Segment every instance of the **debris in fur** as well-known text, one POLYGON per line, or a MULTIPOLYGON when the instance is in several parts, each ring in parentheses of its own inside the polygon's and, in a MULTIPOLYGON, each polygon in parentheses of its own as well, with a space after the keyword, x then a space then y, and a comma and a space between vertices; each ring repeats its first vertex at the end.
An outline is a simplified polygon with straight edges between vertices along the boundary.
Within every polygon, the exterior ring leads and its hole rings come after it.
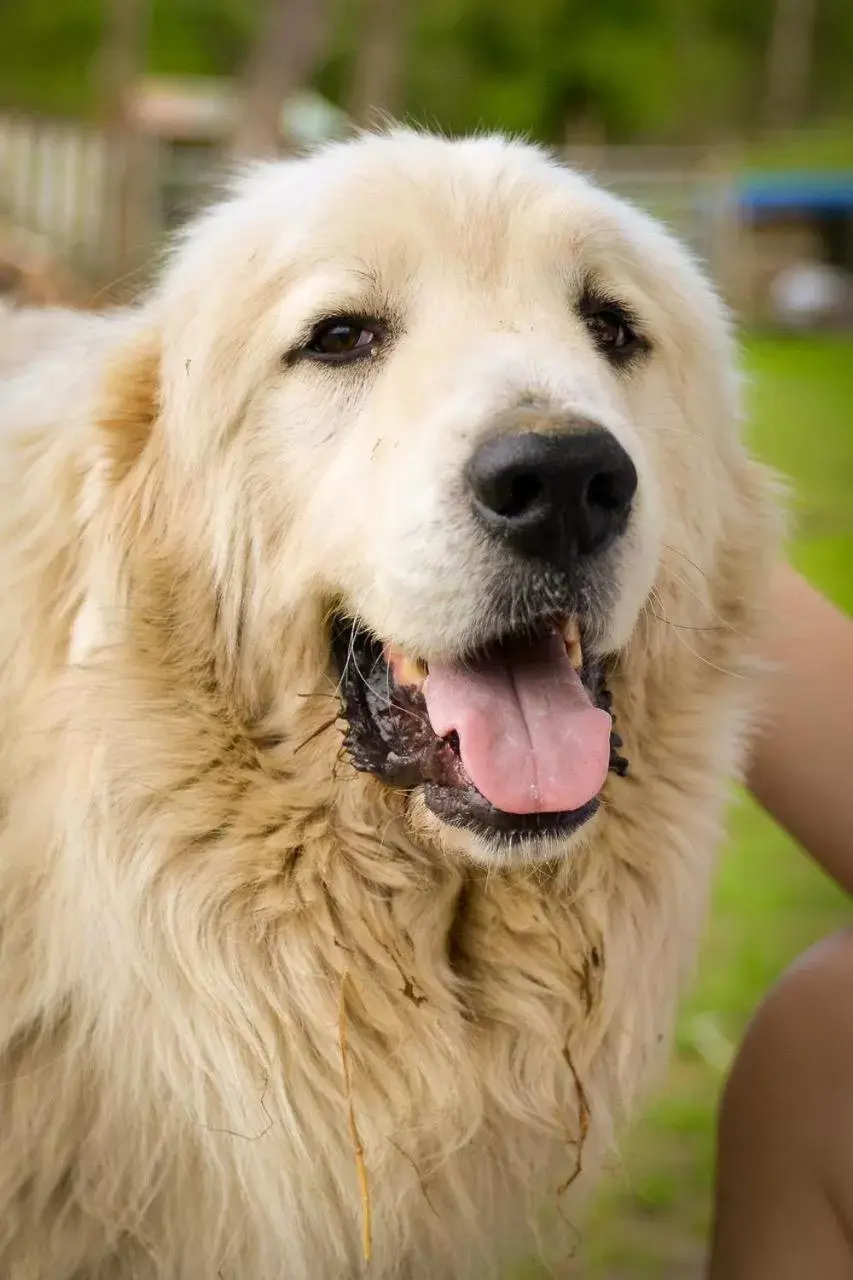
POLYGON ((363 1146, 355 1117, 348 1046, 346 1010, 346 985, 349 973, 345 970, 341 978, 339 1024, 339 1040, 348 1111, 348 1122, 354 1153, 356 1171, 360 1194, 362 1215, 362 1251, 365 1262, 371 1261, 372 1249, 371 1207, 368 1179, 363 1146))
POLYGON ((414 981, 406 972, 400 959, 394 953, 390 945, 382 940, 365 919, 365 926, 377 945, 383 950, 399 973, 402 983, 402 994, 414 1004, 419 1007, 427 1002, 427 995, 416 988, 414 981))
POLYGON ((585 1014, 587 1018, 590 1016, 593 1006, 593 998, 591 978, 591 959, 588 953, 584 955, 581 970, 579 976, 581 994, 583 1001, 585 1014))
POLYGON ((591 1112, 587 1095, 574 1063, 567 1043, 562 1052, 572 1076, 577 1099, 578 1117, 578 1135, 574 1142, 576 1150, 575 1166, 569 1176, 557 1189, 557 1197, 561 1199, 581 1175, 583 1166, 583 1152, 590 1126, 591 1112))

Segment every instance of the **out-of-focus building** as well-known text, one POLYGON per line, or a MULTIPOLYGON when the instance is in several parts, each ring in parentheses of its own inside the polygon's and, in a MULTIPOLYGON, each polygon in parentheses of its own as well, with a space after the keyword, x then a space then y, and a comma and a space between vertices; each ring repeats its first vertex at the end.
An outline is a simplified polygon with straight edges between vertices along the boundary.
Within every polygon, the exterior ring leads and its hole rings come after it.
MULTIPOLYGON (((229 147, 241 105, 239 83, 223 78, 147 76, 128 87, 125 104, 132 161, 101 132, 80 123, 0 114, 0 222, 33 233, 50 246, 54 258, 99 287, 129 272, 134 286, 141 282, 163 238, 217 191, 230 165, 229 147), (123 202, 116 197, 117 175, 124 177, 123 202)), ((853 166, 833 172, 752 171, 747 157, 736 147, 571 145, 564 147, 566 160, 662 220, 691 247, 744 321, 800 328, 853 324, 853 166)), ((305 89, 281 104, 278 136, 282 152, 297 151, 347 134, 352 126, 345 113, 318 94, 305 89)))
POLYGON ((737 187, 739 232, 736 269, 732 274, 737 283, 736 304, 741 312, 760 321, 801 327, 853 324, 853 172, 748 174, 737 187))
MULTIPOLYGON (((83 276, 99 285, 150 259, 164 235, 185 219, 215 190, 229 164, 228 145, 240 106, 239 87, 233 80, 192 77, 145 77, 128 88, 125 106, 134 141, 132 168, 132 244, 128 246, 127 224, 116 207, 114 174, 127 158, 117 155, 104 133, 76 121, 46 120, 16 113, 0 115, 0 221, 45 238, 59 260, 70 264, 83 276)), ((348 128, 347 115, 319 95, 305 89, 284 102, 280 111, 281 151, 298 150, 342 135, 348 128)))
MULTIPOLYGON (((227 163, 225 148, 235 126, 240 105, 238 83, 226 78, 183 77, 146 77, 139 80, 128 95, 128 115, 143 139, 149 143, 147 150, 151 170, 148 187, 152 228, 160 232, 180 223, 205 196, 227 163)), ((346 114, 320 95, 304 89, 282 103, 280 115, 280 142, 283 151, 299 150, 346 134, 349 122, 346 114)))

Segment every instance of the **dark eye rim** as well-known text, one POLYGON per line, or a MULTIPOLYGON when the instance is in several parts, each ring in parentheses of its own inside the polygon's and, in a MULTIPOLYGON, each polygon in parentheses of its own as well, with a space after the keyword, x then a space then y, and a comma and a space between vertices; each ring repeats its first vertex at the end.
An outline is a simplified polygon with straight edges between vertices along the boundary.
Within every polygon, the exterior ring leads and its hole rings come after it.
POLYGON ((376 317, 359 313, 341 312, 325 316, 313 323, 307 337, 293 353, 293 357, 325 365, 337 365, 350 364, 375 357, 388 337, 388 326, 376 317), (345 352, 325 352, 312 349, 312 345, 318 342, 324 335, 336 327, 357 329, 374 334, 374 340, 345 352))
POLYGON ((578 310, 597 348, 612 365, 623 365, 634 362, 638 357, 648 354, 652 349, 650 341, 644 334, 638 317, 631 307, 608 296, 588 289, 581 297, 578 310), (620 345, 603 342, 590 323, 603 317, 610 319, 626 333, 625 341, 620 345))

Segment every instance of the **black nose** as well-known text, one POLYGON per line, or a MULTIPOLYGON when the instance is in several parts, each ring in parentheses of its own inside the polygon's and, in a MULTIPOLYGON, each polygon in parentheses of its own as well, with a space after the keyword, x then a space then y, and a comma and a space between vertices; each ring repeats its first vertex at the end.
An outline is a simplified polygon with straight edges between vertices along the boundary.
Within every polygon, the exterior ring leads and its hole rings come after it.
POLYGON ((563 569, 569 569, 578 558, 602 551, 625 530, 639 479, 631 458, 609 431, 595 427, 581 432, 550 434, 531 432, 489 439, 478 448, 468 464, 467 477, 477 515, 487 528, 518 552, 541 559, 563 569))

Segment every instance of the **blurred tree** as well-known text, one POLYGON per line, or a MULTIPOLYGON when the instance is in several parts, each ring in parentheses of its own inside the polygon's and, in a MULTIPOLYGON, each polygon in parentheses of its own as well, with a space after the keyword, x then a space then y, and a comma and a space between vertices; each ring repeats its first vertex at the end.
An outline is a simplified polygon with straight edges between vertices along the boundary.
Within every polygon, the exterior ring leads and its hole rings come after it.
POLYGON ((231 144, 234 155, 255 156, 275 152, 279 139, 282 101, 310 77, 329 37, 332 16, 330 0, 266 0, 243 74, 243 91, 240 115, 231 144))
POLYGON ((400 115, 403 101, 403 83, 407 52, 405 36, 407 20, 411 10, 407 0, 362 0, 355 16, 354 39, 355 43, 354 66, 349 100, 345 105, 352 119, 359 125, 368 125, 377 114, 400 115))
MULTIPOLYGON (((782 78, 794 86, 794 117, 805 122, 853 111, 853 2, 846 0, 673 0, 599 0, 593 5, 578 0, 276 0, 153 0, 148 66, 153 71, 175 74, 234 74, 242 71, 253 103, 237 145, 251 149, 268 145, 274 98, 307 79, 363 120, 374 107, 454 130, 488 126, 520 131, 556 143, 571 135, 614 141, 701 141, 735 133, 759 133, 768 114, 770 66, 789 66, 782 78)), ((100 0, 0 0, 0 103, 53 113, 92 113, 98 86, 86 74, 99 41, 100 0)))
POLYGON ((847 114, 849 120, 853 113, 853 8, 852 0, 822 0, 818 15, 813 66, 811 110, 817 112, 831 111, 839 115, 847 114))
MULTIPOLYGON (((97 73, 97 56, 103 34, 103 0, 0 0, 0 106, 59 115, 92 116, 100 111, 102 83, 97 73)), ((258 0, 151 0, 147 68, 165 74, 233 74, 239 68, 257 23, 258 0)))
POLYGON ((100 89, 99 98, 101 124, 111 144, 107 197, 115 229, 117 257, 120 262, 127 263, 139 246, 141 237, 137 223, 141 210, 140 185, 142 179, 139 141, 129 108, 128 89, 141 73, 145 63, 151 9, 150 0, 105 0, 103 16, 103 36, 95 64, 100 89))
POLYGON ((261 17, 261 0, 152 0, 153 10, 151 53, 151 68, 158 73, 180 75, 235 75, 244 63, 261 17))
POLYGON ((631 0, 601 0, 594 6, 557 0, 538 0, 525 4, 496 3, 492 0, 434 0, 420 7, 415 46, 420 54, 412 71, 410 105, 416 115, 426 117, 440 104, 442 122, 452 127, 471 127, 483 122, 560 141, 569 133, 625 142, 652 136, 664 139, 706 132, 727 107, 733 68, 725 37, 715 29, 711 0, 648 0, 640 7, 631 0))
POLYGON ((767 92, 764 121, 772 128, 789 127, 802 123, 806 113, 814 47, 818 0, 776 0, 767 55, 767 92))
POLYGON ((144 68, 151 6, 149 0, 105 0, 103 8, 103 34, 95 63, 99 85, 99 104, 101 120, 107 131, 120 135, 128 130, 127 90, 144 68))

